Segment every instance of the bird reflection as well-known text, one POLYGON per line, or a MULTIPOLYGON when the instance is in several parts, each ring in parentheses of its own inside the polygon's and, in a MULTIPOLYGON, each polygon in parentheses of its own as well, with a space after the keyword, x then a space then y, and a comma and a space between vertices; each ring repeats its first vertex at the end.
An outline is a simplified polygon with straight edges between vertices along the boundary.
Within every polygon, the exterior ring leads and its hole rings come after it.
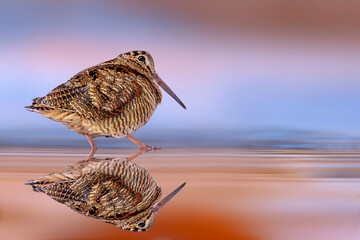
POLYGON ((159 201, 161 194, 161 189, 156 183, 149 173, 143 168, 125 159, 118 158, 98 159, 93 159, 89 161, 81 161, 69 166, 62 170, 52 173, 37 180, 32 180, 25 183, 32 186, 34 191, 44 193, 55 200, 67 206, 73 210, 86 216, 93 217, 102 221, 113 224, 122 229, 139 232, 150 230, 157 212, 161 208, 184 187, 185 182, 165 198, 159 201))

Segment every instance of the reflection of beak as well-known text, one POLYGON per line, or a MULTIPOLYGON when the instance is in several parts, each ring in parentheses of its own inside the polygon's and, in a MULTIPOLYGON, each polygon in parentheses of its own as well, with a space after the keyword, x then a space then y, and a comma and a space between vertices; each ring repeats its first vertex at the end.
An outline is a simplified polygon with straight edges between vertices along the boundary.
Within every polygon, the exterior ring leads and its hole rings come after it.
POLYGON ((185 185, 187 183, 185 182, 182 184, 175 190, 166 197, 156 204, 155 205, 153 208, 154 212, 156 213, 161 208, 175 196, 185 185))
POLYGON ((176 95, 168 86, 158 75, 159 74, 155 74, 153 77, 153 78, 158 85, 162 88, 173 98, 185 109, 186 109, 185 105, 182 102, 176 95))

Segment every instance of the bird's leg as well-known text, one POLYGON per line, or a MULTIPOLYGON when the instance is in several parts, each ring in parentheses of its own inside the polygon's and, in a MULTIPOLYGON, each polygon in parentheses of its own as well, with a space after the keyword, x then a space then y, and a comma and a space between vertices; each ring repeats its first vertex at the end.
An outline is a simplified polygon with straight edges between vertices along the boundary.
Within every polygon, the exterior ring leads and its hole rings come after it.
POLYGON ((127 161, 131 161, 136 158, 140 155, 148 151, 140 149, 137 151, 137 152, 125 158, 127 161))
POLYGON ((137 145, 140 149, 141 150, 145 152, 153 150, 153 151, 155 150, 159 150, 162 148, 160 147, 152 147, 145 144, 141 142, 131 135, 130 134, 125 137, 137 145))
POLYGON ((84 135, 87 137, 87 138, 89 142, 92 149, 88 156, 86 160, 85 160, 86 162, 92 159, 97 149, 97 148, 94 142, 92 137, 87 134, 84 135))

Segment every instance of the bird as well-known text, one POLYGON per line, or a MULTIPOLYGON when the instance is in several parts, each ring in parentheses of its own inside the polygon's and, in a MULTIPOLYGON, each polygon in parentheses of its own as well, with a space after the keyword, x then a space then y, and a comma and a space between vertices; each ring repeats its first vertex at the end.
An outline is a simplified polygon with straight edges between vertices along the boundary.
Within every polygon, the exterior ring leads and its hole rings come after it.
POLYGON ((166 197, 159 202, 162 193, 161 189, 147 171, 143 168, 131 162, 121 158, 101 159, 94 158, 89 161, 81 161, 71 165, 62 170, 53 173, 35 180, 28 181, 24 184, 32 186, 35 192, 44 193, 53 199, 65 205, 76 212, 86 216, 94 218, 104 222, 112 224, 121 229, 137 232, 143 232, 148 230, 152 227, 155 216, 159 210, 185 186, 186 182, 182 184, 166 197))
POLYGON ((106 61, 86 69, 78 73, 65 82, 56 87, 45 96, 32 99, 32 104, 29 106, 24 106, 27 110, 38 113, 43 116, 50 119, 63 124, 69 129, 85 136, 88 140, 92 149, 86 160, 89 161, 94 155, 97 149, 95 144, 93 138, 102 136, 116 138, 120 138, 125 137, 137 145, 144 152, 152 150, 159 150, 161 147, 151 147, 143 143, 130 134, 146 124, 159 104, 161 103, 162 95, 159 86, 164 90, 172 97, 185 109, 187 108, 183 103, 164 81, 158 75, 155 70, 153 58, 147 51, 137 50, 121 54, 112 60, 106 61))

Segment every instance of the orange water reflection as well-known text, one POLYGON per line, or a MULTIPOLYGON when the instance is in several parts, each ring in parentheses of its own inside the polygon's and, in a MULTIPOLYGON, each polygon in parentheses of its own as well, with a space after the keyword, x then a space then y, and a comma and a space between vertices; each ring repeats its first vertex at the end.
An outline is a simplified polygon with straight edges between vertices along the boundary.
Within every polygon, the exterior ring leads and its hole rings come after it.
MULTIPOLYGON (((110 225, 77 214, 66 207, 50 199, 46 195, 34 193, 24 182, 57 170, 86 157, 87 149, 73 149, 1 148, 0 153, 0 235, 6 239, 283 239, 316 240, 359 239, 359 201, 360 152, 352 151, 312 150, 271 150, 228 148, 163 149, 162 151, 146 153, 133 161, 147 169, 162 189, 164 195, 172 191, 179 182, 186 181, 187 185, 179 196, 171 202, 158 214, 153 226, 148 232, 140 233, 127 232, 110 225)), ((123 149, 100 149, 97 153, 97 157, 122 154, 126 156, 132 154, 135 150, 123 149)))

